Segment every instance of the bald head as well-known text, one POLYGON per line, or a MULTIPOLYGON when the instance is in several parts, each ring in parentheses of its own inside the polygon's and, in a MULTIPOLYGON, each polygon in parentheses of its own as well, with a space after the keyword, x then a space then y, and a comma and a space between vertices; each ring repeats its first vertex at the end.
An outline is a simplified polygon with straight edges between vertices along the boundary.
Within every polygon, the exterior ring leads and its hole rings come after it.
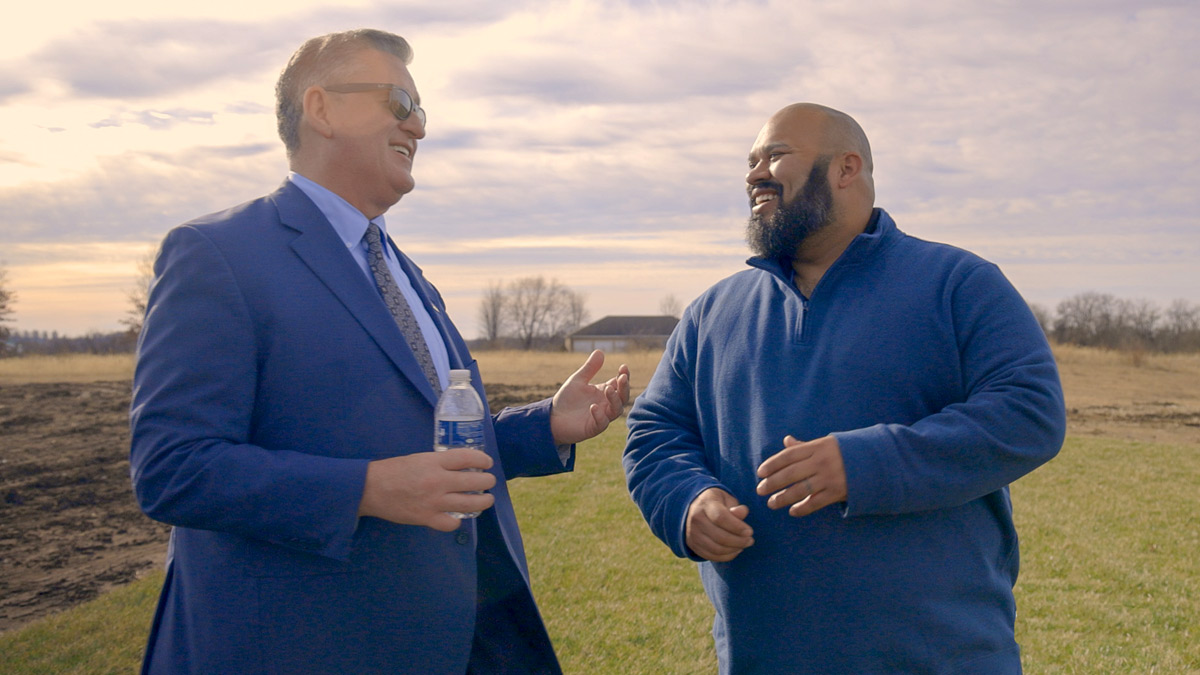
POLYGON ((865 133, 857 121, 845 113, 816 103, 795 103, 783 108, 773 116, 771 120, 778 120, 806 127, 818 144, 821 154, 833 155, 849 152, 857 153, 863 160, 865 172, 869 175, 873 173, 873 163, 869 142, 865 133))
POLYGON ((765 161, 781 153, 790 156, 788 161, 815 162, 831 162, 832 170, 829 177, 834 190, 835 214, 859 221, 864 213, 869 214, 874 204, 873 161, 869 142, 861 126, 850 116, 840 111, 814 103, 795 103, 782 108, 769 119, 760 132, 750 155, 751 172, 746 177, 752 191, 757 182, 779 178, 778 174, 787 172, 786 161, 775 166, 765 161))

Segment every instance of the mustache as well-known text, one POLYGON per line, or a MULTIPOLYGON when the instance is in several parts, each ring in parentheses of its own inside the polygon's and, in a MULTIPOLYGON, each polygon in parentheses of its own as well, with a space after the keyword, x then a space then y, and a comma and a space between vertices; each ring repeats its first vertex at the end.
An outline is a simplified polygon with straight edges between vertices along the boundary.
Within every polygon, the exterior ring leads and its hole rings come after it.
POLYGON ((751 185, 747 186, 746 191, 751 207, 754 207, 754 200, 752 196, 753 191, 760 189, 766 189, 773 190, 781 200, 783 193, 783 189, 782 185, 776 182, 767 180, 751 185))

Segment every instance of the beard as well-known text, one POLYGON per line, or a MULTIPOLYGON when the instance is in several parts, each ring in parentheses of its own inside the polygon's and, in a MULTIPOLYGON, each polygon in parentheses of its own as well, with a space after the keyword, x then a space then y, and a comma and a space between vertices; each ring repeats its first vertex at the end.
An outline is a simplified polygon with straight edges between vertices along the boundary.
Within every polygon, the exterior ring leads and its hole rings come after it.
POLYGON ((808 237, 831 224, 833 217, 833 195, 828 179, 828 170, 832 157, 826 156, 816 160, 804 185, 793 200, 784 202, 782 185, 768 181, 758 184, 754 187, 767 187, 775 190, 779 203, 776 209, 768 216, 753 214, 747 219, 746 238, 751 249, 756 255, 769 259, 792 259, 800 246, 808 237))

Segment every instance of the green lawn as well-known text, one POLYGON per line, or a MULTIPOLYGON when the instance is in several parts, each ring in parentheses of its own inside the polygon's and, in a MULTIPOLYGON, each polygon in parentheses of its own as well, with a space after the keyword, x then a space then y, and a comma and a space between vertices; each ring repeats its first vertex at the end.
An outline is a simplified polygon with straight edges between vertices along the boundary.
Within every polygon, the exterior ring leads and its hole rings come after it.
POLYGON ((1021 543, 1022 565, 1017 588, 1018 609, 1017 636, 1022 646, 1027 673, 1200 673, 1200 448, 1156 445, 1100 439, 1069 438, 1059 457, 1013 486, 1014 512, 1021 543))
MULTIPOLYGON (((1022 548, 1022 569, 1018 588, 1018 632, 1027 673, 1200 673, 1200 449, 1071 437, 1059 457, 1012 488, 1022 548)), ((661 543, 651 537, 625 491, 619 462, 624 430, 621 426, 580 447, 575 474, 515 481, 512 485, 530 561, 535 591, 567 674, 714 673, 717 666, 708 632, 712 614, 693 564, 674 558, 661 543)), ((136 667, 161 575, 112 593, 86 605, 0 637, 0 673, 129 673, 136 667)))

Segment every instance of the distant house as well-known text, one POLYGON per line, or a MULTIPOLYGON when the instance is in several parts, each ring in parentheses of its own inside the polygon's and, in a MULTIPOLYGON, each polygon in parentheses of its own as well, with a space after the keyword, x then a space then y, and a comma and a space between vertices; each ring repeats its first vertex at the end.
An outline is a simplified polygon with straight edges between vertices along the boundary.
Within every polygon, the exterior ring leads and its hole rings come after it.
POLYGON ((663 349, 668 338, 678 322, 678 318, 671 316, 607 316, 578 330, 566 337, 565 344, 567 351, 588 353, 595 349, 614 352, 622 352, 643 349, 663 349))

